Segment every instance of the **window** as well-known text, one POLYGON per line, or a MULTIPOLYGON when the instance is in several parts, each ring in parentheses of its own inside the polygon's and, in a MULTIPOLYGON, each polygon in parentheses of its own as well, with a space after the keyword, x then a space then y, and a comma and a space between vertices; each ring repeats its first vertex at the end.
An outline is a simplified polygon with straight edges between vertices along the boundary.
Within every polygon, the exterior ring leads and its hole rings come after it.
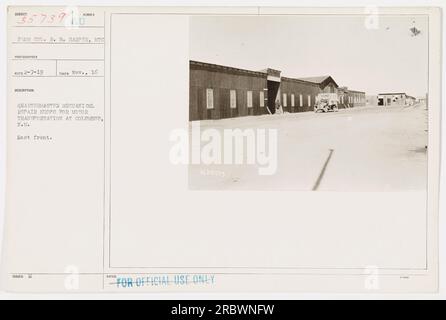
POLYGON ((207 109, 213 109, 214 107, 213 100, 213 89, 208 88, 207 90, 206 88, 206 103, 207 109))
POLYGON ((262 91, 260 91, 259 96, 260 107, 264 107, 265 106, 264 101, 264 92, 262 91))
POLYGON ((339 97, 341 98, 341 102, 343 105, 344 101, 344 96, 339 97))
POLYGON ((230 108, 235 109, 236 107, 236 90, 230 90, 230 108))
POLYGON ((285 93, 283 93, 282 98, 283 102, 283 106, 286 107, 287 107, 287 94, 285 93))
POLYGON ((303 107, 303 98, 302 94, 299 95, 300 107, 303 107))
POLYGON ((291 106, 294 107, 295 107, 295 95, 293 94, 291 94, 291 106))
POLYGON ((247 91, 247 106, 248 108, 252 108, 253 107, 252 96, 252 91, 247 91))
POLYGON ((311 106, 311 97, 309 94, 307 98, 308 102, 307 100, 308 103, 308 106, 311 106))

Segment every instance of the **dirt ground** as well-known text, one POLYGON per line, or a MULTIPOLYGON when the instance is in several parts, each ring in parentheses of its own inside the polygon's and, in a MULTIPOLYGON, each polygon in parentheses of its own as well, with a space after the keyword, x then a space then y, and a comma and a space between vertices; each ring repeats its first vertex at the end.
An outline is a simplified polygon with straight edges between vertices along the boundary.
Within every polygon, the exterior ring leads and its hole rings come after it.
POLYGON ((189 165, 189 185, 190 189, 209 190, 312 190, 335 191, 389 191, 422 190, 427 186, 427 110, 422 104, 409 107, 384 107, 370 106, 339 110, 339 112, 317 113, 312 112, 257 116, 229 119, 205 121, 200 121, 201 131, 211 127, 221 132, 225 129, 273 128, 278 130, 277 170, 275 174, 266 176, 258 174, 258 165, 189 165))

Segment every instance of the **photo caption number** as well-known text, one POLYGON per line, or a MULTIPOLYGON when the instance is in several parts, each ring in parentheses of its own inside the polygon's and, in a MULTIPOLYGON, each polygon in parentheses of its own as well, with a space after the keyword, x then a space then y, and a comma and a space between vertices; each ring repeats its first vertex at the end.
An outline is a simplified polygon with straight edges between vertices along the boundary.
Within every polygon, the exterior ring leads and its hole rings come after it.
POLYGON ((217 315, 272 315, 274 311, 274 305, 250 305, 244 304, 240 305, 230 304, 224 304, 222 305, 217 305, 214 314, 217 315))
POLYGON ((253 315, 264 316, 273 315, 275 306, 273 305, 253 304, 255 305, 243 304, 218 304, 214 306, 188 306, 180 304, 171 308, 171 315, 186 315, 201 318, 205 317, 206 315, 221 316, 236 316, 253 315))

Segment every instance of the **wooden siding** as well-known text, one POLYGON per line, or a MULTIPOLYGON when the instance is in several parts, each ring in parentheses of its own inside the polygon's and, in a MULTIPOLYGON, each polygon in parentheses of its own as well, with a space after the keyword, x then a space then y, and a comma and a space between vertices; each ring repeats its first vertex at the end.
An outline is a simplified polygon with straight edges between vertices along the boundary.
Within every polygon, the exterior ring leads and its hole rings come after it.
MULTIPOLYGON (((268 74, 275 72, 281 81, 277 96, 281 103, 283 111, 291 113, 313 111, 317 94, 323 92, 332 92, 344 97, 343 102, 339 98, 339 108, 348 108, 366 105, 365 92, 350 90, 346 87, 339 87, 330 76, 322 83, 313 82, 294 78, 280 77, 280 70, 267 69, 263 72, 247 70, 199 62, 190 61, 189 121, 197 120, 220 119, 254 115, 268 114, 268 100, 271 104, 275 97, 268 97, 268 90, 274 82, 267 80, 268 74), (206 89, 213 89, 213 109, 207 109, 206 89), (236 91, 236 108, 230 108, 230 90, 236 91), (252 108, 247 107, 247 91, 252 91, 252 108), (264 92, 264 106, 260 107, 260 92, 264 92), (283 101, 285 93, 287 102, 285 107, 283 101), (302 106, 300 106, 300 95, 302 95, 302 106), (294 107, 291 98, 294 93, 294 107), (308 103, 308 96, 311 96, 311 103, 308 103)), ((273 101, 271 107, 275 109, 273 101)))
MULTIPOLYGON (((219 119, 237 117, 242 116, 267 114, 266 103, 264 107, 260 107, 260 92, 264 92, 264 90, 267 86, 266 74, 261 73, 257 74, 254 72, 251 73, 235 72, 220 70, 213 70, 201 68, 195 68, 192 64, 190 69, 189 118, 190 121, 196 120, 219 119), (213 89, 214 99, 214 109, 207 109, 206 100, 206 89, 213 89), (236 90, 236 108, 230 108, 230 90, 236 90), (247 108, 247 92, 252 90, 252 96, 253 108, 247 108)), ((265 98, 267 98, 267 94, 265 90, 265 98)))
POLYGON ((365 94, 366 93, 352 90, 348 90, 348 95, 352 97, 352 100, 351 107, 359 107, 364 106, 366 105, 366 101, 365 94))
POLYGON ((289 78, 282 78, 280 87, 281 97, 282 99, 283 94, 287 94, 287 107, 284 107, 282 102, 283 111, 292 113, 299 112, 313 111, 314 109, 315 98, 321 91, 318 85, 312 83, 301 81, 297 81, 293 79, 289 78), (293 108, 291 105, 291 94, 294 94, 295 98, 295 105, 293 108), (303 107, 300 106, 300 96, 302 93, 303 107), (311 105, 308 105, 308 95, 312 96, 311 97, 311 105))
POLYGON ((338 93, 340 102, 338 106, 340 108, 348 108, 364 106, 366 105, 366 101, 365 94, 366 93, 357 91, 339 88, 338 93), (341 96, 344 96, 343 101, 341 97, 341 96))

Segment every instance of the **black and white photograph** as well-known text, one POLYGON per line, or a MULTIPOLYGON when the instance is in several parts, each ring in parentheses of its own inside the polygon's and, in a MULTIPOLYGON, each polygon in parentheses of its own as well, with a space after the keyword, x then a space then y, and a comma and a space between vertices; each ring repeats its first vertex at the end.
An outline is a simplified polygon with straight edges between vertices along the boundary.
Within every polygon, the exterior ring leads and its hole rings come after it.
MULTIPOLYGON (((0 135, 0 206, 0 298, 91 298, 169 300, 147 309, 150 320, 156 308, 164 315, 159 319, 264 317, 283 318, 285 307, 275 299, 444 298, 444 218, 444 146, 443 55, 444 39, 443 12, 446 5, 437 0, 392 1, 395 5, 365 2, 238 2, 225 5, 166 1, 158 4, 122 2, 96 5, 90 2, 28 5, 9 0, 10 5, 1 5, 4 80, 0 117, 5 129, 0 135)), ((294 317, 299 309, 289 306, 294 317)))
POLYGON ((427 185, 428 118, 428 17, 424 15, 381 15, 371 9, 368 15, 341 15, 331 14, 264 16, 193 16, 190 21, 190 68, 189 111, 191 147, 189 178, 189 188, 200 190, 281 190, 320 191, 386 191, 425 190, 427 185))

